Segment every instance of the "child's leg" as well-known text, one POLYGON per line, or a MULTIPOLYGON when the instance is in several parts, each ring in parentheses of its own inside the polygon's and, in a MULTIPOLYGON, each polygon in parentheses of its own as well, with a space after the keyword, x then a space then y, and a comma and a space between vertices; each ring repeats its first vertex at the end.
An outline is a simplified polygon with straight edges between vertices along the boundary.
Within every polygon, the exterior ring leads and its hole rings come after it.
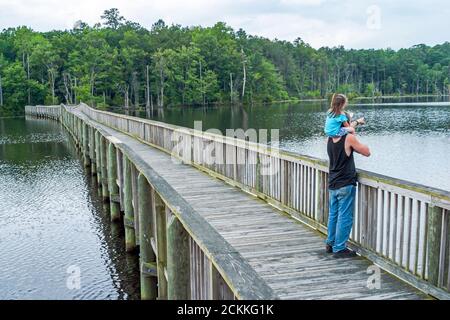
POLYGON ((350 127, 343 127, 345 128, 343 129, 348 131, 348 133, 353 134, 355 134, 356 131, 354 127, 352 126, 348 126, 350 127))
POLYGON ((339 137, 349 134, 355 134, 355 129, 352 127, 341 127, 337 135, 337 137, 339 137))

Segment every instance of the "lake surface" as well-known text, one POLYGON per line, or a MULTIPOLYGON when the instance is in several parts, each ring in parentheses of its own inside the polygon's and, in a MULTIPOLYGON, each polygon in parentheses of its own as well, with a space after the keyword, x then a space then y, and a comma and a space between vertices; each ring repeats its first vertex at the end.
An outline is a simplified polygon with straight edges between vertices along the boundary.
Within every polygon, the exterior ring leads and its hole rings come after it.
POLYGON ((0 119, 0 288, 0 299, 139 299, 138 260, 136 256, 125 254, 123 232, 119 226, 110 224, 109 212, 99 196, 95 181, 85 173, 72 140, 68 134, 57 122, 49 120, 17 118, 0 119), (75 277, 79 274, 79 285, 75 277))
MULTIPOLYGON (((355 113, 354 117, 365 116, 367 124, 358 128, 360 140, 371 147, 372 155, 369 159, 356 154, 355 160, 358 168, 450 191, 450 102, 422 102, 418 101, 397 103, 393 100, 387 103, 371 105, 366 100, 356 105, 349 105, 348 110, 355 113)), ((224 133, 227 128, 279 129, 280 147, 285 150, 326 159, 326 146, 323 128, 327 106, 326 102, 303 102, 294 104, 263 105, 247 107, 170 108, 155 111, 151 115, 144 112, 131 112, 135 115, 188 127, 194 127, 194 121, 202 121, 203 129, 217 128, 224 133)), ((118 113, 124 110, 113 109, 118 113)))

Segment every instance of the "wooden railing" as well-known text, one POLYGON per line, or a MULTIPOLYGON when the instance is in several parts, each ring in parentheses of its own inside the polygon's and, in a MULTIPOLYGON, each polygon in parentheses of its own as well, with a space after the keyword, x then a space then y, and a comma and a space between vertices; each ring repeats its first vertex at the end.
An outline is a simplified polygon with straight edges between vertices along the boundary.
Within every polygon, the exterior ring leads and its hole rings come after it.
MULTIPOLYGON (((328 170, 326 161, 319 159, 271 148, 265 145, 154 121, 93 109, 82 103, 78 108, 90 118, 100 123, 128 134, 208 173, 261 198, 283 211, 324 233, 327 231, 328 209, 328 170)), ((449 299, 450 283, 449 267, 450 263, 450 192, 428 187, 358 169, 357 197, 351 241, 353 248, 383 268, 425 292, 439 298, 449 299)))
POLYGON ((125 243, 126 251, 134 251, 139 245, 141 277, 141 298, 149 299, 278 299, 273 291, 236 250, 162 178, 132 149, 110 135, 87 117, 81 118, 71 111, 73 107, 62 106, 61 120, 82 150, 85 165, 95 172, 104 198, 110 201, 111 220, 120 220, 120 211, 124 211, 125 243))
POLYGON ((25 114, 31 114, 37 117, 44 117, 53 119, 58 120, 61 114, 61 106, 57 105, 55 106, 25 106, 25 114))

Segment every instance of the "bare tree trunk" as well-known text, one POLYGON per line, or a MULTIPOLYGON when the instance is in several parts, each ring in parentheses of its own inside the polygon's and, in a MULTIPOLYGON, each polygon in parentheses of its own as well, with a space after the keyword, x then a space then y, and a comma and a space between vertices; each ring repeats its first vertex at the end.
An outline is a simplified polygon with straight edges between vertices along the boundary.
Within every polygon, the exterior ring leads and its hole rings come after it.
POLYGON ((90 80, 90 87, 91 87, 90 89, 91 97, 95 96, 94 95, 94 84, 95 78, 95 74, 92 70, 90 80))
POLYGON ((74 103, 77 104, 77 79, 75 76, 74 81, 75 84, 74 89, 74 103))
POLYGON ((420 84, 420 79, 421 78, 417 77, 416 88, 416 96, 420 95, 419 94, 420 84))
POLYGON ((124 106, 127 111, 129 108, 129 89, 127 84, 125 87, 125 95, 124 104, 125 104, 124 106))
POLYGON ((63 81, 65 89, 65 93, 64 97, 65 95, 66 104, 71 104, 70 101, 70 93, 69 93, 67 74, 64 73, 63 76, 63 81))
POLYGON ((159 107, 162 108, 163 108, 164 104, 164 86, 163 69, 161 65, 160 72, 160 94, 159 107))
POLYGON ((28 104, 31 104, 31 92, 29 83, 30 77, 30 66, 29 59, 29 55, 27 52, 27 72, 28 88, 28 104))
POLYGON ((70 74, 64 73, 63 76, 63 81, 65 89, 65 95, 66 103, 69 104, 73 104, 73 89, 72 80, 70 74))
POLYGON ((243 49, 241 48, 242 59, 243 69, 243 76, 242 93, 242 101, 244 101, 245 94, 246 80, 246 58, 243 49))
POLYGON ((205 103, 205 98, 204 85, 202 75, 202 63, 200 59, 199 64, 200 80, 201 86, 202 100, 202 104, 204 107, 205 103))
POLYGON ((230 74, 230 101, 232 105, 233 103, 233 77, 231 72, 230 74))
POLYGON ((154 95, 150 94, 150 100, 151 110, 153 114, 153 106, 154 108, 153 103, 153 96, 154 95))
POLYGON ((0 74, 0 106, 3 106, 3 95, 2 82, 2 78, 0 74))
POLYGON ((55 104, 55 75, 54 71, 50 68, 48 69, 50 85, 52 93, 52 104, 55 104))
POLYGON ((134 71, 132 77, 132 90, 134 97, 134 106, 135 108, 139 108, 139 85, 137 77, 137 73, 138 72, 134 71))
POLYGON ((150 90, 149 73, 149 65, 146 65, 146 108, 149 109, 150 107, 150 90))

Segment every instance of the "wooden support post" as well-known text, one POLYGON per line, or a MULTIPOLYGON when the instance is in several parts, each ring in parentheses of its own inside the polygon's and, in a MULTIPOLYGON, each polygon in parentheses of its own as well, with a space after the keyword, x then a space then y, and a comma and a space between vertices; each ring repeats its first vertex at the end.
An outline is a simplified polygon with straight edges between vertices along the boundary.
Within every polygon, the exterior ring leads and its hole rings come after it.
POLYGON ((91 161, 91 173, 92 175, 96 175, 97 170, 96 166, 96 162, 95 143, 95 138, 94 134, 95 130, 92 126, 89 126, 89 154, 91 161))
POLYGON ((109 199, 108 181, 107 168, 107 148, 106 139, 102 136, 100 134, 100 151, 101 171, 101 175, 102 197, 105 202, 109 199))
POLYGON ((140 248, 140 277, 141 299, 144 300, 153 300, 157 298, 157 272, 156 257, 151 245, 152 231, 152 206, 151 187, 143 174, 139 174, 138 179, 139 218, 140 222, 139 226, 140 248))
POLYGON ((120 220, 120 201, 119 190, 118 186, 116 182, 117 178, 117 163, 116 148, 112 142, 109 142, 108 151, 108 179, 109 193, 110 205, 111 221, 116 221, 120 220))
POLYGON ((74 116, 74 123, 73 134, 75 138, 75 144, 77 148, 79 146, 78 127, 78 118, 74 116))
POLYGON ((87 150, 86 152, 87 146, 87 132, 84 122, 81 122, 81 152, 83 159, 83 164, 85 168, 89 167, 89 164, 87 156, 87 150))
POLYGON ((427 232, 428 236, 428 280, 432 285, 438 286, 439 281, 440 259, 441 235, 442 223, 442 209, 431 205, 428 208, 428 228, 427 232))
POLYGON ((168 209, 167 232, 167 278, 168 288, 167 292, 169 300, 186 300, 190 298, 190 271, 189 236, 184 227, 177 217, 168 209))
POLYGON ((77 143, 79 148, 83 147, 82 146, 82 126, 81 124, 82 122, 80 118, 77 118, 77 143))
POLYGON ((138 194, 138 180, 138 176, 139 172, 138 171, 133 164, 131 167, 131 180, 132 200, 133 208, 134 224, 135 236, 136 246, 140 245, 139 240, 140 242, 139 231, 139 210, 138 201, 139 203, 138 194))
POLYGON ((95 165, 96 165, 97 178, 97 182, 100 187, 101 183, 101 157, 100 138, 100 134, 96 129, 95 134, 95 155, 96 161, 95 165))
POLYGON ((124 190, 123 167, 123 155, 120 149, 116 149, 117 163, 117 168, 118 178, 119 184, 118 182, 119 188, 120 204, 120 208, 121 212, 124 212, 124 190))
POLYGON ((83 122, 82 125, 82 144, 83 154, 84 166, 86 167, 90 167, 91 161, 90 163, 89 152, 89 137, 88 126, 87 124, 83 122))
POLYGON ((123 159, 124 181, 124 207, 125 215, 124 219, 125 233, 125 246, 127 252, 133 252, 136 248, 136 244, 134 222, 134 214, 132 202, 133 197, 132 194, 131 164, 128 158, 124 155, 123 159))
POLYGON ((156 237, 157 259, 158 292, 158 299, 162 300, 167 298, 167 280, 165 276, 165 270, 167 263, 166 227, 166 222, 165 205, 160 196, 152 188, 152 196, 153 210, 155 219, 156 227, 156 237))

